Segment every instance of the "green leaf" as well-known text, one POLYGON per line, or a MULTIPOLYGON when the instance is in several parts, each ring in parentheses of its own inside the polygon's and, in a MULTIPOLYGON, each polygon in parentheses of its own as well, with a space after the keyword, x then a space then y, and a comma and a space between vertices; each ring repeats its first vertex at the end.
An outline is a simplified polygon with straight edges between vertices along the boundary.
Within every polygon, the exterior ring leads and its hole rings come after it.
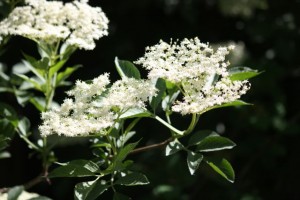
POLYGON ((152 97, 151 101, 150 99, 150 104, 154 112, 162 100, 162 98, 165 92, 166 88, 166 84, 164 80, 165 79, 158 78, 156 81, 155 87, 156 87, 158 91, 156 96, 152 97))
POLYGON ((129 131, 131 132, 127 132, 127 134, 120 135, 117 141, 117 147, 121 147, 124 146, 127 141, 137 133, 134 131, 129 131))
POLYGON ((146 117, 150 117, 153 115, 150 112, 145 109, 141 108, 134 108, 127 110, 125 113, 121 114, 119 118, 122 119, 135 118, 139 117, 137 118, 146 117))
POLYGON ((118 179, 115 184, 123 185, 127 186, 144 185, 149 184, 149 182, 146 176, 143 174, 137 172, 133 172, 128 174, 118 179))
POLYGON ((15 95, 19 104, 22 106, 24 106, 31 98, 33 96, 32 93, 28 92, 29 91, 19 90, 14 90, 15 95))
POLYGON ((113 198, 113 200, 130 200, 133 199, 123 194, 116 192, 115 191, 113 198))
MULTIPOLYGON (((44 82, 45 82, 45 80, 44 76, 46 72, 46 68, 45 68, 41 68, 46 66, 44 66, 46 60, 43 61, 41 65, 43 66, 39 66, 39 61, 38 61, 34 58, 28 55, 24 54, 24 56, 26 59, 27 60, 23 60, 23 62, 28 69, 32 72, 44 82)), ((47 67, 48 67, 48 62, 47 65, 46 67, 47 67)))
POLYGON ((12 188, 8 191, 8 195, 7 200, 18 200, 18 198, 22 192, 23 192, 24 188, 23 186, 16 186, 12 188))
POLYGON ((9 146, 8 143, 8 141, 11 139, 2 135, 0 135, 0 151, 4 149, 9 146))
POLYGON ((49 72, 49 76, 51 77, 63 67, 67 60, 60 60, 60 61, 55 64, 56 65, 51 66, 49 72))
POLYGON ((68 60, 69 58, 78 48, 72 45, 69 45, 65 43, 61 46, 60 51, 60 55, 62 60, 68 60))
POLYGON ((199 153, 191 152, 193 151, 188 151, 187 160, 188 167, 191 174, 192 175, 194 175, 196 170, 197 170, 200 164, 203 159, 203 155, 199 153))
POLYGON ((223 177, 230 182, 234 183, 235 176, 234 171, 231 165, 227 160, 223 158, 211 157, 206 157, 205 160, 208 165, 215 171, 223 177))
POLYGON ((25 117, 24 117, 19 121, 18 125, 18 128, 20 132, 22 135, 27 137, 29 135, 30 123, 29 119, 25 117))
POLYGON ((5 118, 11 121, 17 121, 18 119, 17 113, 16 112, 13 107, 12 107, 9 105, 5 103, 0 102, 0 118, 5 118))
POLYGON ((115 171, 121 171, 125 169, 133 163, 131 161, 127 161, 123 162, 131 151, 136 147, 139 141, 138 142, 127 144, 125 147, 121 148, 117 155, 114 158, 111 165, 106 169, 107 173, 109 173, 115 171))
POLYGON ((15 132, 15 128, 11 122, 9 120, 5 119, 0 119, 0 134, 5 137, 10 138, 12 138, 13 137, 15 132))
POLYGON ((237 145, 232 141, 229 139, 225 137, 219 136, 211 136, 205 138, 201 141, 199 142, 197 146, 196 151, 205 152, 217 151, 227 149, 231 149, 237 145))
POLYGON ((95 163, 91 161, 87 160, 76 160, 69 162, 53 170, 49 175, 50 178, 59 177, 79 177, 94 176, 95 174, 99 169, 98 165, 95 163))
POLYGON ((215 106, 211 107, 209 110, 220 108, 226 107, 237 106, 248 106, 253 104, 251 104, 240 100, 236 100, 236 101, 231 102, 215 106))
POLYGON ((125 161, 125 159, 132 150, 134 150, 134 149, 137 145, 139 142, 140 141, 134 143, 130 143, 128 144, 123 148, 121 149, 117 155, 114 160, 115 163, 121 163, 124 159, 125 161))
POLYGON ((59 73, 58 73, 56 81, 56 85, 58 86, 62 84, 66 79, 78 69, 83 66, 81 65, 76 65, 72 67, 68 67, 63 71, 59 73))
POLYGON ((130 78, 141 79, 141 76, 139 71, 135 66, 134 64, 129 61, 123 60, 119 60, 116 56, 115 61, 116 68, 119 74, 122 79, 125 78, 130 78))
POLYGON ((86 182, 81 182, 83 183, 76 184, 74 194, 74 199, 77 200, 94 200, 109 188, 109 186, 105 185, 106 184, 101 181, 103 180, 98 179, 98 180, 86 182))
MULTIPOLYGON (((0 159, 10 158, 11 156, 11 154, 7 151, 2 151, 4 152, 0 152, 0 159)), ((0 139, 0 151, 1 149, 1 137, 0 139)))
POLYGON ((32 84, 32 85, 36 90, 41 91, 42 91, 41 83, 40 83, 36 80, 32 78, 27 77, 26 75, 20 74, 16 74, 17 76, 21 78, 25 81, 31 84, 32 84))
POLYGON ((235 67, 230 69, 229 70, 229 78, 233 81, 237 81, 246 80, 254 77, 262 73, 247 67, 235 67))
POLYGON ((53 200, 51 198, 44 196, 36 196, 38 197, 34 197, 27 200, 53 200))
POLYGON ((215 136, 219 136, 220 135, 216 133, 216 132, 208 130, 201 130, 203 131, 198 131, 195 133, 193 133, 188 142, 188 146, 191 146, 199 144, 204 138, 209 137, 215 136))
POLYGON ((29 101, 31 102, 29 103, 32 103, 35 107, 37 109, 41 112, 44 112, 45 108, 45 103, 46 105, 45 98, 41 97, 38 97, 34 96, 32 97, 31 97, 29 101))
POLYGON ((172 106, 174 102, 180 93, 180 91, 176 90, 176 92, 175 90, 173 94, 173 92, 168 95, 163 99, 162 103, 162 107, 164 111, 166 111, 170 112, 169 107, 170 109, 171 104, 172 106))
POLYGON ((38 60, 33 57, 28 55, 24 53, 23 54, 24 58, 25 56, 26 61, 28 61, 32 66, 33 67, 37 69, 40 69, 44 71, 47 71, 49 66, 49 61, 50 61, 48 57, 43 57, 42 59, 38 60))
POLYGON ((173 154, 185 148, 184 147, 176 138, 175 140, 171 141, 166 147, 165 151, 165 155, 168 156, 173 154))

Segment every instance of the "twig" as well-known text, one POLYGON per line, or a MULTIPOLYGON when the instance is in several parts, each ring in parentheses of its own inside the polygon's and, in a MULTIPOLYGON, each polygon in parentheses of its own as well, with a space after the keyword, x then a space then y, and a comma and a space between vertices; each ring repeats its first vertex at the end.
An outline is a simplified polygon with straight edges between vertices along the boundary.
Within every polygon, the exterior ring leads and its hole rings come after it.
POLYGON ((149 150, 165 146, 174 139, 171 137, 166 140, 160 143, 155 144, 146 146, 144 147, 138 148, 130 152, 130 154, 134 154, 149 150))
MULTIPOLYGON (((51 183, 48 177, 47 178, 48 174, 47 169, 46 171, 42 173, 36 177, 24 184, 24 189, 27 190, 38 184, 43 181, 45 181, 49 184, 51 184, 51 183)), ((7 193, 11 188, 0 188, 0 194, 3 193, 7 193)))

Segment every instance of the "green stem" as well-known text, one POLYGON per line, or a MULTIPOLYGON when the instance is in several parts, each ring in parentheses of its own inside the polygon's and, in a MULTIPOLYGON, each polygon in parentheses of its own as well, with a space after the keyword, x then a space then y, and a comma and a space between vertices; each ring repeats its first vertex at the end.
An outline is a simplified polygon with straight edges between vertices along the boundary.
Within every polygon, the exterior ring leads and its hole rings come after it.
POLYGON ((194 113, 192 116, 192 119, 190 124, 188 128, 186 128, 188 129, 184 131, 184 135, 187 135, 193 131, 199 119, 199 115, 194 113))
POLYGON ((166 113, 166 118, 168 123, 171 124, 171 121, 169 113, 166 113))
MULTIPOLYGON (((39 151, 39 148, 26 137, 22 136, 21 137, 29 146, 38 151, 39 151)), ((19 135, 21 135, 20 133, 19 135)))
POLYGON ((154 118, 158 121, 164 125, 172 131, 176 133, 181 136, 185 135, 184 134, 184 131, 181 131, 177 129, 167 122, 165 121, 161 118, 160 117, 155 115, 154 118))

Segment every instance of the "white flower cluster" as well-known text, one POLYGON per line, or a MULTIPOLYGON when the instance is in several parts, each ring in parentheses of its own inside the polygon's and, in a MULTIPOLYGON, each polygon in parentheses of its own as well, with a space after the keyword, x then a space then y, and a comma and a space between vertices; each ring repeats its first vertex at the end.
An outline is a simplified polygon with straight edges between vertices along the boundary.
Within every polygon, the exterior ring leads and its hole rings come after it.
POLYGON ((248 81, 231 81, 229 77, 228 68, 229 63, 225 58, 234 47, 235 46, 224 47, 220 47, 215 51, 207 44, 201 43, 199 39, 195 38, 196 39, 185 39, 178 44, 176 42, 169 44, 162 41, 158 44, 151 47, 147 47, 145 55, 134 63, 140 64, 149 71, 148 77, 151 79, 162 78, 174 83, 183 90, 183 101, 178 101, 173 105, 172 110, 176 112, 179 112, 184 115, 191 113, 202 113, 214 106, 219 105, 233 101, 237 99, 249 89, 248 81))
POLYGON ((131 78, 120 80, 116 82, 110 87, 108 87, 110 82, 107 73, 92 80, 90 84, 77 80, 75 88, 67 93, 69 96, 74 97, 74 100, 69 98, 64 101, 60 108, 49 111, 42 114, 43 123, 39 128, 43 136, 54 134, 63 135, 72 137, 79 136, 84 136, 95 133, 105 134, 105 129, 112 126, 119 115, 131 108, 141 108, 145 107, 144 101, 147 101, 148 97, 156 95, 156 88, 148 81, 142 80, 138 80, 131 78))
POLYGON ((95 48, 95 40, 96 40, 108 34, 107 30, 108 28, 108 20, 106 16, 103 12, 100 7, 92 7, 87 4, 88 0, 75 1, 63 4, 63 2, 57 1, 35 0, 25 0, 26 5, 24 6, 15 8, 6 19, 0 22, 0 37, 6 35, 19 35, 37 41, 41 41, 49 43, 55 43, 63 40, 66 44, 75 46, 82 49, 91 50, 95 48))

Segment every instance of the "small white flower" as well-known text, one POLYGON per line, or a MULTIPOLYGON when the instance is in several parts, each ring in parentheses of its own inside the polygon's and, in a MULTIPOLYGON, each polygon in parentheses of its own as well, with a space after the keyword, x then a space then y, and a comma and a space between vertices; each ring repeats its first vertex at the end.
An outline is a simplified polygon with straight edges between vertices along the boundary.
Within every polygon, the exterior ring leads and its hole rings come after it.
POLYGON ((214 106, 234 101, 240 98, 241 95, 246 93, 250 86, 247 81, 230 81, 228 70, 229 63, 226 58, 230 51, 234 49, 233 45, 226 47, 220 47, 215 51, 207 44, 203 43, 202 44, 198 38, 189 39, 185 39, 178 44, 175 42, 167 43, 162 41, 158 44, 151 47, 147 47, 145 55, 134 63, 140 64, 149 71, 148 77, 151 79, 162 78, 174 83, 182 89, 184 97, 183 97, 182 101, 176 101, 171 110, 178 112, 184 115, 191 113, 202 113, 214 106))
POLYGON ((115 82, 109 90, 109 91, 106 97, 101 102, 102 106, 107 107, 116 107, 122 111, 125 111, 131 108, 140 108, 145 107, 145 103, 144 102, 148 100, 148 98, 156 95, 156 89, 154 85, 148 80, 139 80, 132 78, 126 78, 115 82))
POLYGON ((103 12, 100 7, 90 7, 87 0, 75 1, 63 4, 62 2, 58 1, 34 0, 25 0, 26 5, 24 6, 15 8, 6 19, 0 22, 0 36, 11 35, 19 35, 37 41, 45 42, 50 44, 62 41, 67 44, 75 46, 82 49, 90 50, 95 48, 95 41, 109 33, 107 32, 108 26, 108 20, 106 16, 103 12))
POLYGON ((110 87, 108 87, 110 82, 107 73, 94 79, 89 83, 77 81, 75 87, 67 93, 71 98, 67 98, 58 109, 51 110, 42 114, 43 123, 39 128, 43 136, 54 134, 63 135, 71 137, 80 136, 84 136, 97 133, 100 134, 106 134, 105 130, 114 124, 119 115, 131 108, 140 108, 145 107, 145 101, 156 94, 155 86, 148 80, 138 80, 131 78, 119 80, 110 87))

